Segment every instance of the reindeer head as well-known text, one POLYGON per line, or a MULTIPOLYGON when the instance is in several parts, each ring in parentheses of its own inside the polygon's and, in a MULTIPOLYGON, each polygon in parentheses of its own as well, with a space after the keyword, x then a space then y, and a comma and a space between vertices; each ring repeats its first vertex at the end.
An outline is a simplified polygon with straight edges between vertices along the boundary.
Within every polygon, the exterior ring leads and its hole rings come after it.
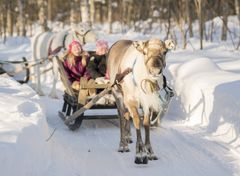
POLYGON ((165 57, 167 53, 169 50, 174 48, 174 42, 171 40, 167 40, 164 42, 158 39, 151 39, 147 41, 135 41, 133 44, 137 50, 144 54, 144 62, 147 69, 149 73, 150 74, 155 77, 162 73, 163 70, 166 65, 165 57))
POLYGON ((84 44, 92 42, 96 42, 96 39, 97 37, 95 33, 87 23, 85 23, 73 24, 75 23, 71 24, 71 27, 73 34, 74 39, 79 41, 82 44, 84 44))

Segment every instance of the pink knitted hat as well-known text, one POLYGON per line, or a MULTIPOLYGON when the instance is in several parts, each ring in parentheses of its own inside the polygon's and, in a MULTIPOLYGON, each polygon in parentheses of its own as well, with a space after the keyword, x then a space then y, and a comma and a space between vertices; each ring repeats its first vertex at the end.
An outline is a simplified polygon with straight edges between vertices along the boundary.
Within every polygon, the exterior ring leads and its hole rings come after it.
POLYGON ((68 52, 71 53, 72 49, 73 46, 76 45, 80 46, 80 47, 82 51, 82 46, 78 41, 74 40, 68 45, 68 52))
POLYGON ((107 41, 103 40, 98 40, 96 43, 96 47, 99 48, 101 48, 108 49, 108 45, 107 41))

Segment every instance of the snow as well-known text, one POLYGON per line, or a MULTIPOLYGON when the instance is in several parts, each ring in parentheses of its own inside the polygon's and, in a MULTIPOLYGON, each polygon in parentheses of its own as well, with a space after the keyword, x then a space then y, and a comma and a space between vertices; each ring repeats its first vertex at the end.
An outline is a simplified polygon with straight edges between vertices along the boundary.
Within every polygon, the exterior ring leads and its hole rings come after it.
MULTIPOLYGON (((117 153, 119 141, 119 123, 117 119, 109 120, 84 120, 79 130, 72 132, 65 125, 56 112, 62 108, 63 99, 52 99, 47 96, 38 96, 32 88, 32 84, 20 84, 6 74, 0 75, 0 175, 9 176, 36 176, 40 175, 53 176, 75 176, 79 175, 84 176, 106 175, 125 176, 131 175, 174 176, 180 175, 189 176, 210 176, 214 175, 225 176, 240 176, 240 101, 240 56, 239 51, 234 51, 229 41, 224 43, 212 42, 204 42, 204 50, 198 50, 200 44, 196 38, 190 38, 191 45, 185 51, 179 48, 167 54, 167 67, 165 71, 169 83, 174 90, 175 96, 170 105, 169 109, 160 126, 151 129, 151 138, 153 148, 160 160, 150 161, 148 165, 134 165, 135 144, 130 144, 130 153, 117 153)), ((22 55, 30 58, 31 54, 30 39, 18 37, 8 38, 6 45, 0 43, 0 61, 6 61, 21 60, 22 55)), ((99 38, 109 41, 110 45, 120 38, 139 40, 147 39, 154 36, 137 34, 129 30, 129 33, 109 35, 102 32, 99 38)), ((47 95, 51 87, 52 77, 50 71, 44 75, 44 90, 47 95)), ((59 98, 63 93, 63 88, 60 80, 57 86, 59 98)), ((6 65, 5 68, 12 69, 19 66, 6 65)), ((135 130, 132 127, 133 139, 135 143, 135 130)), ((95 47, 90 44, 87 48, 95 47)), ((160 35, 153 35, 158 37, 164 38, 160 35)), ((92 114, 100 112, 91 111, 92 114)), ((233 16, 230 21, 233 22, 233 16)), ((110 113, 106 111, 101 113, 110 113)))

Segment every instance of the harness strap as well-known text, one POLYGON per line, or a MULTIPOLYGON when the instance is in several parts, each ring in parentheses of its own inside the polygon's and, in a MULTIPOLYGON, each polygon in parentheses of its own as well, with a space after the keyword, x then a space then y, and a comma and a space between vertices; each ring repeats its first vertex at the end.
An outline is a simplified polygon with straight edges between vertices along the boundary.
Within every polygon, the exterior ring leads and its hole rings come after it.
POLYGON ((68 34, 66 33, 64 36, 62 46, 62 48, 66 49, 65 45, 66 39, 68 34))
MULTIPOLYGON (((163 74, 163 87, 166 92, 166 89, 168 89, 168 91, 173 93, 172 87, 171 89, 167 84, 166 78, 163 74)), ((174 94, 172 95, 171 93, 172 97, 174 94)))
POLYGON ((80 32, 76 32, 76 34, 81 36, 83 41, 82 40, 83 44, 86 44, 85 38, 86 34, 90 32, 92 30, 90 29, 88 30, 83 34, 78 33, 80 32))
POLYGON ((52 46, 51 48, 54 37, 52 37, 52 39, 50 41, 48 49, 48 56, 52 55, 52 46))
POLYGON ((68 34, 65 34, 63 38, 63 41, 62 46, 60 46, 56 48, 53 50, 52 49, 52 44, 54 37, 51 39, 48 50, 48 56, 54 55, 58 53, 60 51, 61 51, 62 48, 66 49, 65 44, 66 38, 68 34))
POLYGON ((163 88, 165 89, 167 87, 167 83, 166 78, 163 74, 163 88))
POLYGON ((131 68, 127 68, 121 73, 116 74, 115 81, 113 81, 117 84, 119 84, 123 79, 123 78, 131 72, 132 72, 132 69, 131 68))
POLYGON ((60 50, 61 52, 61 49, 64 47, 60 46, 58 47, 52 51, 51 52, 50 54, 49 52, 49 56, 57 54, 60 50))

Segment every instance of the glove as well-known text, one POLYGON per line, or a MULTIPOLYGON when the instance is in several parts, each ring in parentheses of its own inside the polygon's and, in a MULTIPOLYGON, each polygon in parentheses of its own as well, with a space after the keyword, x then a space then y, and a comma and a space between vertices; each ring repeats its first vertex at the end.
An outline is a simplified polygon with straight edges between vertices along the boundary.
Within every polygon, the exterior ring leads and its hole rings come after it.
POLYGON ((80 83, 78 81, 74 81, 71 86, 73 89, 78 90, 80 89, 80 83))

